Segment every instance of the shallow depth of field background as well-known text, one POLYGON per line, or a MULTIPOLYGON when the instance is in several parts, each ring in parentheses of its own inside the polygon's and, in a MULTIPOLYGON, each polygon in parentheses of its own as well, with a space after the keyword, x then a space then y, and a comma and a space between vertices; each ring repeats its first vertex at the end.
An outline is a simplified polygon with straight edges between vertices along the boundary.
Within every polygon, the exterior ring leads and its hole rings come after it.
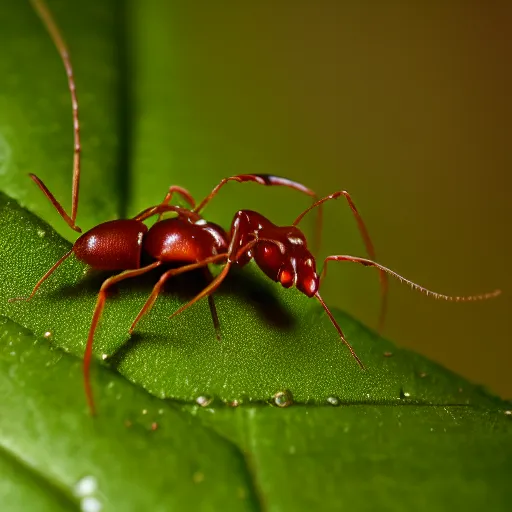
MULTIPOLYGON (((192 180, 194 167, 211 166, 212 182, 194 187, 204 192, 222 176, 247 172, 277 173, 299 180, 323 194, 344 188, 351 193, 373 236, 379 261, 431 289, 450 294, 469 294, 501 288, 505 291, 499 299, 477 304, 454 304, 430 300, 395 282, 391 283, 389 316, 384 334, 401 346, 414 349, 506 397, 512 397, 511 361, 512 349, 508 316, 511 310, 510 243, 512 151, 510 145, 510 121, 512 117, 511 47, 508 32, 512 22, 511 4, 493 2, 391 3, 325 1, 312 3, 225 3, 223 10, 206 4, 172 9, 173 19, 161 21, 169 26, 169 34, 160 44, 176 46, 176 62, 159 63, 178 84, 179 97, 174 99, 184 117, 178 120, 168 111, 171 122, 183 122, 183 152, 195 148, 188 158, 192 180)), ((348 311, 375 328, 378 310, 377 276, 372 270, 340 262, 331 266, 324 294, 330 303, 348 311)), ((322 254, 365 254, 347 206, 341 199, 327 206, 322 254)), ((291 222, 308 201, 295 195, 296 207, 281 208, 276 203, 284 194, 263 189, 249 193, 262 199, 243 199, 250 185, 231 185, 218 200, 230 204, 233 212, 240 207, 258 208, 279 222, 291 222)), ((163 134, 161 144, 170 144, 180 158, 180 141, 168 141, 163 134)), ((314 223, 305 223, 308 234, 314 223)), ((215 218, 214 203, 209 212, 215 218)))

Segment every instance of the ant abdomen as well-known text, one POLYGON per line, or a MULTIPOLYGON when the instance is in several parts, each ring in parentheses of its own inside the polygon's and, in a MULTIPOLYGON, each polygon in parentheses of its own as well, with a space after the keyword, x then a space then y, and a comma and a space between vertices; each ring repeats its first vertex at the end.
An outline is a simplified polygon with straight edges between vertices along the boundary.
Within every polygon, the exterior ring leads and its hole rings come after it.
POLYGON ((76 258, 99 270, 115 270, 138 269, 141 264, 142 243, 144 236, 148 230, 147 226, 138 220, 130 219, 121 219, 106 222, 94 227, 79 237, 72 248, 76 258))

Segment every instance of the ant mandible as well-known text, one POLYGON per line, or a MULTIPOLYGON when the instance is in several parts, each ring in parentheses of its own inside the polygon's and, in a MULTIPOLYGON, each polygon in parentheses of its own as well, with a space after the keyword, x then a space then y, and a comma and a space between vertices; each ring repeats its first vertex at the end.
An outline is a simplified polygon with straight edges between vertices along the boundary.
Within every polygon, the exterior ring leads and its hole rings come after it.
MULTIPOLYGON (((177 263, 185 265, 165 271, 129 329, 130 334, 142 317, 149 312, 166 281, 176 275, 196 269, 204 269, 210 282, 197 296, 176 311, 171 318, 186 310, 201 298, 208 297, 215 329, 219 338, 219 324, 212 294, 220 285, 233 265, 245 266, 252 259, 268 277, 286 288, 294 286, 308 297, 315 297, 321 304, 338 333, 340 338, 360 366, 365 367, 345 337, 340 326, 318 292, 328 261, 349 261, 378 268, 380 275, 382 300, 380 322, 381 326, 385 315, 388 274, 408 284, 416 290, 439 299, 451 301, 467 301, 482 300, 497 296, 501 291, 466 297, 453 297, 430 291, 406 279, 387 268, 373 261, 375 254, 369 234, 349 194, 345 191, 340 191, 321 199, 311 190, 299 183, 275 175, 245 174, 223 179, 197 207, 191 194, 180 186, 171 186, 162 203, 144 210, 132 219, 122 219, 105 222, 93 228, 79 237, 70 251, 63 256, 45 273, 25 300, 30 300, 44 281, 71 255, 98 270, 124 271, 105 280, 100 289, 90 328, 84 355, 84 382, 87 400, 91 414, 96 413, 90 381, 90 366, 95 331, 104 307, 108 288, 119 282, 148 272, 166 263, 177 263), (229 233, 216 224, 207 221, 200 215, 203 209, 228 181, 253 182, 268 186, 286 186, 318 199, 297 217, 291 226, 277 226, 258 212, 243 209, 235 214, 229 233), (345 196, 357 222, 370 259, 336 254, 325 258, 322 275, 317 273, 315 259, 308 247, 306 237, 297 226, 304 216, 314 208, 321 208, 323 202, 345 196), (180 195, 191 208, 185 208, 169 204, 174 194, 180 195), (224 267, 214 279, 209 272, 208 265, 224 263, 224 267), (150 229, 142 222, 157 214, 157 221, 150 229), (152 258, 152 263, 141 267, 143 255, 152 258), (173 212, 175 217, 162 220, 162 214, 173 212)), ((81 229, 76 225, 80 172, 80 146, 78 108, 73 72, 67 48, 51 15, 42 0, 32 0, 33 5, 45 24, 60 54, 66 69, 71 96, 74 130, 74 143, 72 208, 70 217, 42 181, 34 174, 29 175, 72 229, 81 234, 81 229)), ((318 216, 321 223, 321 209, 318 216)))

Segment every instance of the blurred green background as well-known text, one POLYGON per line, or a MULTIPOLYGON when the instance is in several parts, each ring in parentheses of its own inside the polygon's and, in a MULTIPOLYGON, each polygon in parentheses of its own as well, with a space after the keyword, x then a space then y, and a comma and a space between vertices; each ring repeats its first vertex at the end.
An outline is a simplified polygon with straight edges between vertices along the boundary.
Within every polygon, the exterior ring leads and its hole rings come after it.
MULTIPOLYGON (((187 165, 188 185, 205 193, 221 176, 245 172, 278 173, 305 183, 323 195, 342 188, 350 191, 372 233, 380 262, 433 289, 450 294, 470 294, 502 287, 504 296, 480 305, 442 303, 411 292, 408 288, 392 282, 388 322, 384 333, 402 346, 411 347, 505 396, 512 397, 511 361, 512 349, 508 321, 512 280, 505 266, 511 255, 510 226, 512 211, 509 189, 511 181, 510 121, 512 117, 510 50, 511 3, 489 2, 386 2, 324 1, 320 2, 180 3, 168 8, 161 22, 169 31, 156 42, 158 31, 150 25, 137 37, 146 38, 151 48, 167 45, 174 47, 175 62, 160 62, 157 55, 144 55, 138 63, 141 74, 161 73, 161 87, 146 92, 161 100, 162 112, 172 124, 179 122, 179 139, 170 140, 165 132, 156 144, 168 146, 174 159, 187 165), (209 183, 192 184, 194 172, 206 168, 212 177, 209 183), (169 86, 178 94, 173 99, 165 96, 169 86)), ((323 293, 330 302, 375 327, 378 313, 378 285, 373 270, 341 263, 332 267, 323 293)), ((218 200, 228 204, 230 212, 249 204, 281 222, 290 222, 307 202, 290 191, 283 194, 233 185, 218 200), (293 196, 282 208, 275 201, 282 196, 293 196)), ((348 207, 340 201, 327 205, 322 254, 365 254, 348 207)), ((155 7, 145 3, 137 15, 155 7)), ((215 218, 214 202, 210 214, 215 218)))
MULTIPOLYGON (((344 188, 350 192, 372 233, 379 261, 420 284, 443 293, 461 295, 503 289, 501 298, 478 304, 454 304, 430 300, 397 283, 391 284, 389 316, 384 334, 398 344, 420 352, 504 396, 512 397, 510 332, 507 320, 511 307, 512 278, 505 265, 511 255, 509 232, 512 211, 509 190, 511 180, 510 123, 512 112, 509 28, 512 22, 511 2, 459 1, 406 3, 358 1, 280 2, 116 2, 118 13, 111 23, 128 45, 109 49, 95 43, 95 27, 82 24, 81 9, 102 14, 102 2, 50 2, 72 50, 82 112, 84 144, 84 184, 93 173, 86 151, 95 144, 113 148, 110 159, 124 143, 127 176, 132 166, 147 172, 134 174, 126 190, 128 215, 161 199, 171 182, 187 187, 199 198, 225 176, 242 173, 276 173, 304 183, 322 195, 344 188), (123 74, 115 100, 128 106, 114 123, 95 102, 95 77, 120 63, 123 74), (112 140, 94 138, 95 126, 112 123, 112 140), (157 117, 162 127, 157 137, 146 135, 157 117), (150 172, 155 165, 168 171, 165 181, 150 172)), ((227 226, 237 208, 256 208, 278 223, 290 223, 309 202, 295 192, 232 184, 208 207, 208 217, 227 226)), ((329 304, 346 310, 372 327, 377 325, 379 280, 373 270, 342 263, 331 266, 323 294, 329 304)), ((364 249, 346 203, 339 201, 327 205, 321 254, 350 254, 364 256, 364 249)), ((60 165, 71 167, 71 123, 64 75, 56 55, 55 66, 45 72, 62 74, 62 91, 52 91, 60 99, 54 132, 67 135, 60 165)), ((26 189, 17 195, 36 212, 49 219, 39 193, 27 179, 26 189)), ((102 184, 96 182, 97 198, 83 192, 80 210, 84 215, 101 202, 102 184)), ((19 30, 39 30, 37 17, 24 22, 19 30)), ((37 98, 45 80, 33 80, 31 98, 37 98)), ((313 216, 304 222, 305 233, 313 233, 313 216)), ((52 179, 40 173, 50 187, 52 179)), ((30 143, 37 151, 37 138, 30 143)))

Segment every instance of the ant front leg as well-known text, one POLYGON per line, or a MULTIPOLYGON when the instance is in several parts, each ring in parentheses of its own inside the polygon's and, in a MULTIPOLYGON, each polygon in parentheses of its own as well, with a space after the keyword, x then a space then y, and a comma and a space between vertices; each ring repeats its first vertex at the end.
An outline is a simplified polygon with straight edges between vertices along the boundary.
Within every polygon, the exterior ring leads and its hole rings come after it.
MULTIPOLYGON (((315 208, 320 206, 327 201, 336 199, 343 196, 347 201, 358 226, 359 231, 364 242, 366 250, 370 258, 375 259, 375 250, 368 231, 365 224, 356 207, 349 193, 345 191, 338 191, 317 201, 298 216, 293 223, 293 226, 297 226, 306 214, 315 208)), ((380 269, 379 275, 381 290, 381 306, 379 318, 379 326, 378 330, 382 331, 384 324, 387 308, 388 281, 386 273, 380 269)), ((326 269, 325 264, 321 276, 321 280, 325 277, 326 269)))
MULTIPOLYGON (((232 266, 238 262, 243 256, 248 254, 257 244, 262 242, 273 243, 277 245, 281 250, 281 244, 275 240, 263 238, 260 238, 247 243, 237 250, 234 244, 230 245, 230 250, 226 253, 212 258, 216 258, 222 256, 228 260, 220 272, 209 285, 205 287, 202 291, 186 304, 182 306, 169 317, 172 318, 180 314, 189 308, 198 301, 205 297, 210 296, 221 284, 228 274, 232 266)), ((206 264, 211 258, 207 259, 192 266, 187 270, 206 264)), ((175 271, 185 271, 185 267, 181 268, 175 271)))
MULTIPOLYGON (((227 254, 220 254, 205 259, 199 262, 183 266, 175 269, 171 269, 165 272, 154 287, 149 297, 133 322, 128 332, 132 334, 136 326, 143 316, 150 312, 164 285, 170 278, 189 271, 201 268, 207 268, 207 265, 211 263, 217 263, 227 258, 227 254)), ((218 338, 220 335, 218 328, 218 318, 216 315, 216 308, 215 311, 215 316, 212 315, 218 338)), ((214 280, 212 278, 208 286, 210 286, 214 280)))
POLYGON ((91 323, 84 355, 83 367, 85 392, 89 408, 91 415, 95 415, 95 408, 92 390, 90 382, 90 365, 91 361, 94 336, 96 329, 104 307, 107 296, 107 290, 113 285, 123 280, 138 276, 148 272, 156 268, 161 265, 161 261, 156 262, 141 268, 124 271, 120 274, 109 278, 104 281, 100 289, 98 296, 91 323))

